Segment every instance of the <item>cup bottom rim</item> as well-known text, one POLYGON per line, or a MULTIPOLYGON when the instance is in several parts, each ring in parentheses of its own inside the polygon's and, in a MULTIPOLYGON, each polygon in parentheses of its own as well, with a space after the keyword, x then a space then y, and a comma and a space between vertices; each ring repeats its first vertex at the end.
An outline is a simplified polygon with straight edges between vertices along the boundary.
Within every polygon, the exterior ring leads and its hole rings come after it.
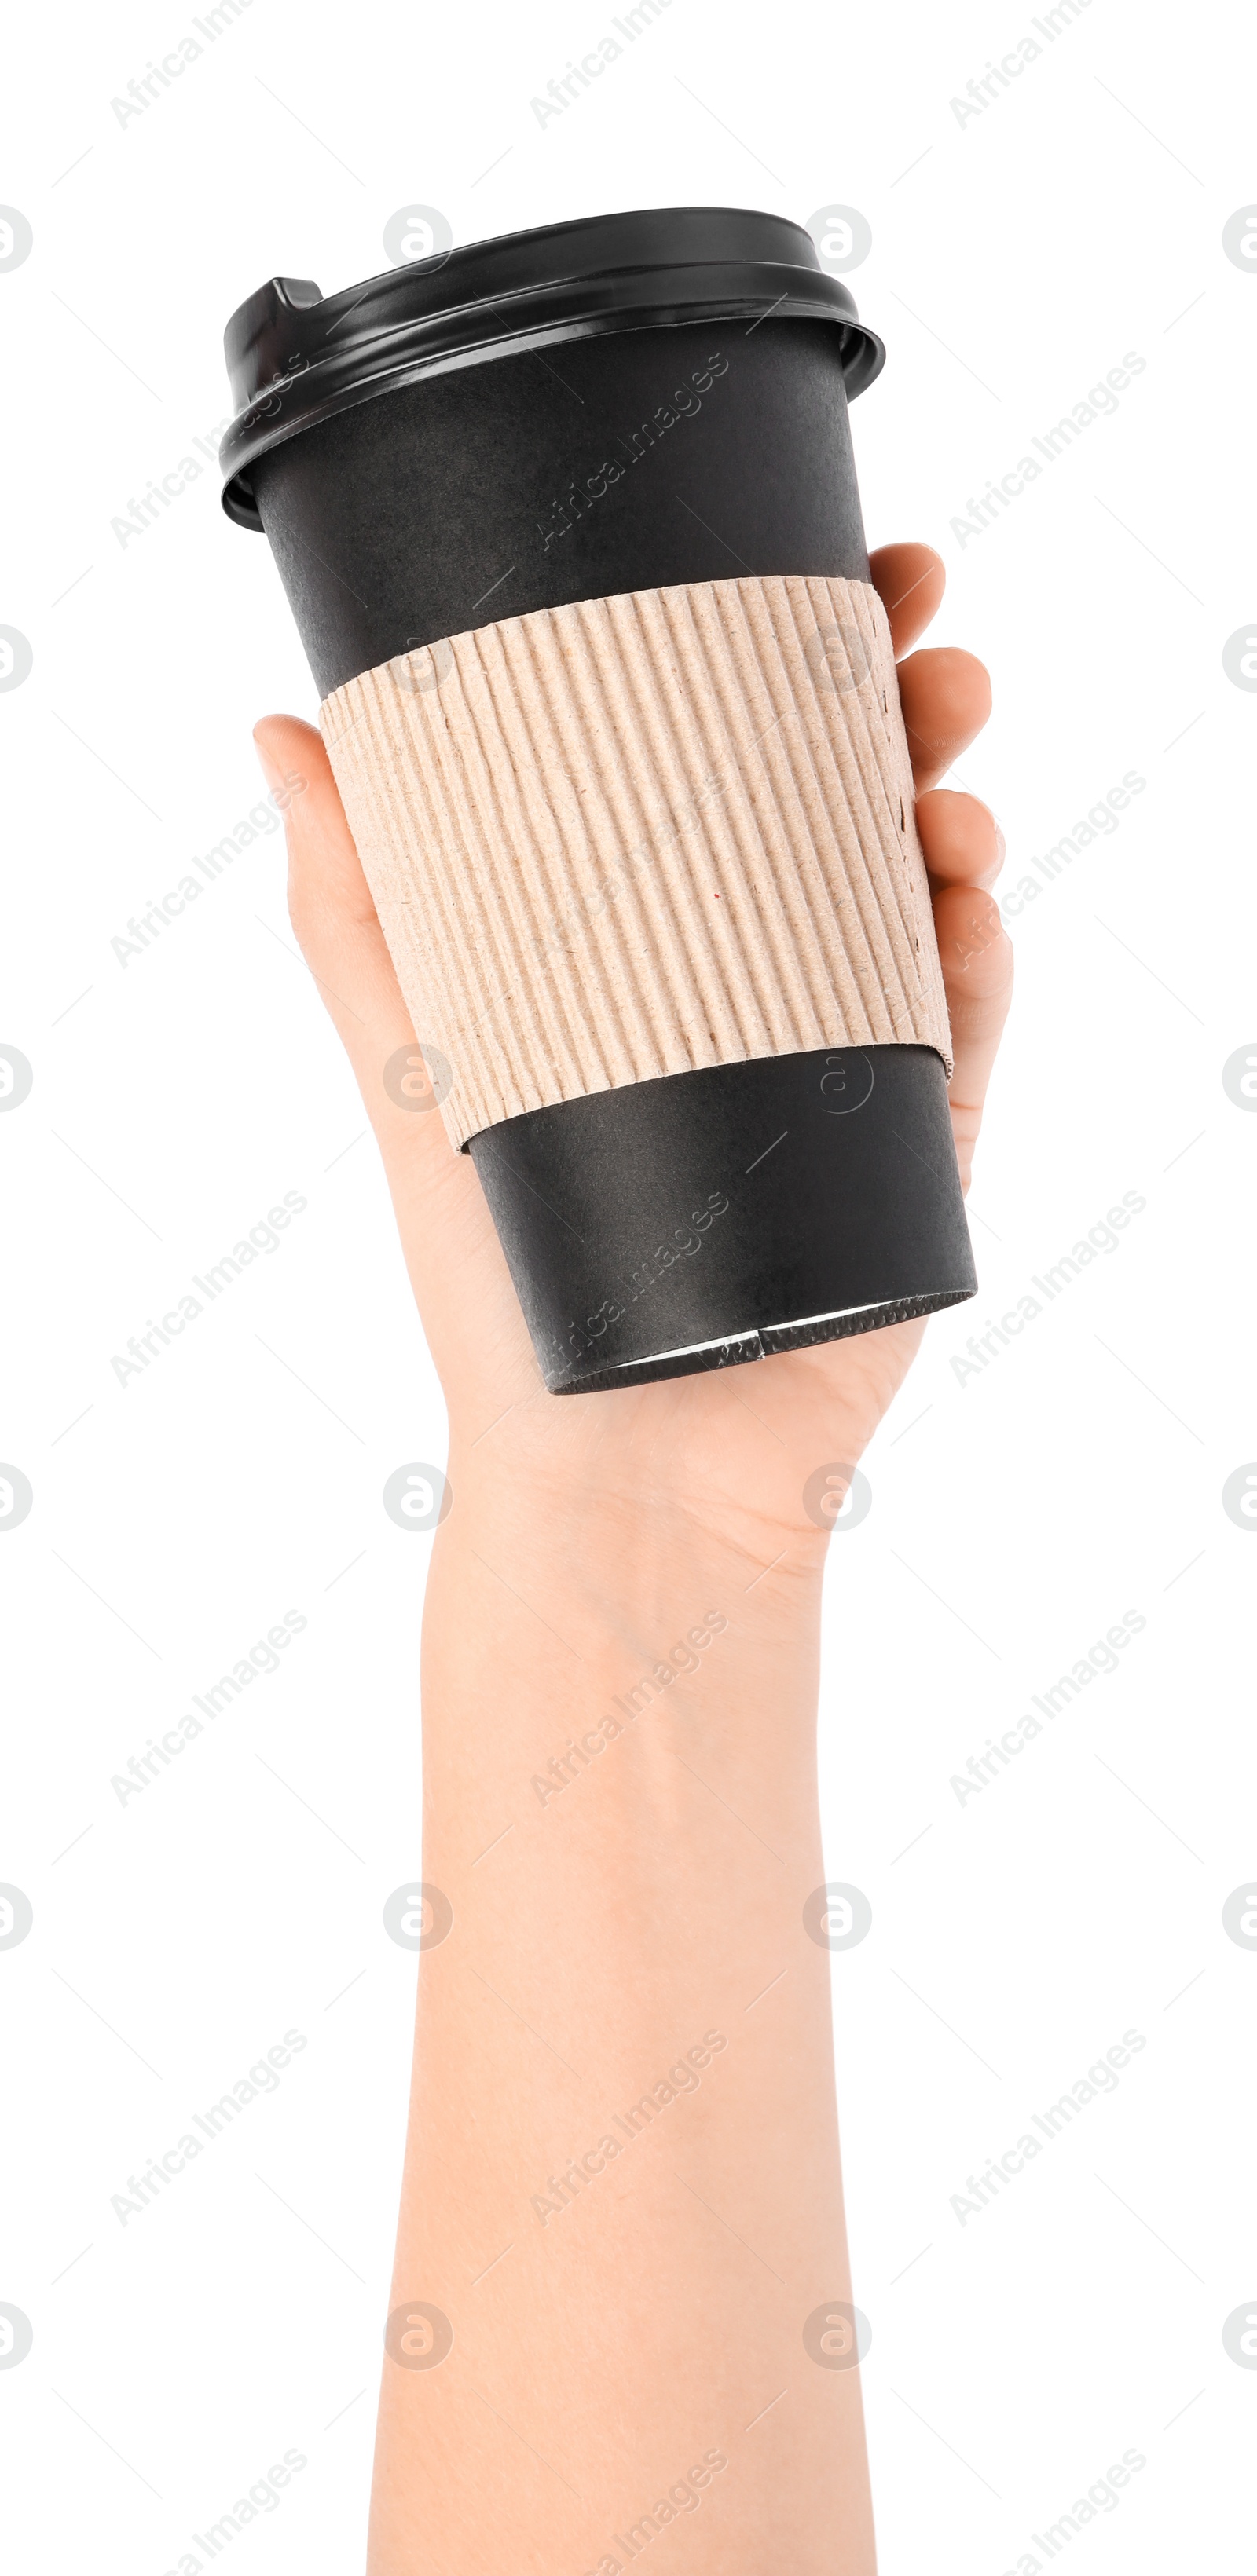
POLYGON ((576 1367, 547 1382, 548 1392, 557 1396, 614 1390, 751 1363, 912 1320, 970 1301, 977 1290, 962 1288, 924 1292, 769 1325, 586 1372, 576 1367))

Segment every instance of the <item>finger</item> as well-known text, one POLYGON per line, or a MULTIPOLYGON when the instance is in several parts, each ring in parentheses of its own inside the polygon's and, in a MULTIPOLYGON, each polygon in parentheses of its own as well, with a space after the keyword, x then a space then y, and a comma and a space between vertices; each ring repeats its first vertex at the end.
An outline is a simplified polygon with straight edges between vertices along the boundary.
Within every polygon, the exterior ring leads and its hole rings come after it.
POLYGON ((990 677, 976 657, 952 647, 922 650, 900 665, 898 676, 905 727, 918 793, 933 787, 984 725, 991 711, 990 677))
MULTIPOLYGON (((289 865, 289 911, 298 942, 348 1054, 394 1190, 434 1185, 443 1168, 455 1163, 439 1116, 415 1114, 385 1088, 384 1071, 391 1058, 416 1045, 414 1033, 320 735, 295 717, 273 716, 260 721, 254 736, 263 768, 273 786, 294 770, 307 784, 284 808, 289 865)), ((422 1061, 416 1048, 415 1070, 422 1080, 422 1061)))
POLYGON ((949 1098, 963 1187, 968 1188, 989 1078, 1010 1003, 1013 980, 1013 950, 992 895, 973 885, 941 886, 934 899, 934 919, 952 1035, 954 1069, 949 1098))
POLYGON ((886 608, 896 660, 907 652, 935 615, 944 593, 946 575, 942 560, 933 549, 919 542, 903 542, 879 548, 869 558, 871 579, 886 608))
POLYGON ((967 793, 934 788, 916 800, 916 820, 929 875, 937 884, 958 883, 989 889, 1004 863, 1005 838, 988 806, 967 793))

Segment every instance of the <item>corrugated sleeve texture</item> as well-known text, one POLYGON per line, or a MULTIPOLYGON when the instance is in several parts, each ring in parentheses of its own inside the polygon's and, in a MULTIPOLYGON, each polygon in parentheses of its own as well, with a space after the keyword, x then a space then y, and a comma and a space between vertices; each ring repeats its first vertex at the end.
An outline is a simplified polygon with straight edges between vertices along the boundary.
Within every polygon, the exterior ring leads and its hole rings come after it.
POLYGON ((932 1045, 951 1071, 950 1039, 886 611, 867 583, 784 575, 680 586, 604 598, 497 622, 394 660, 342 685, 320 711, 330 758, 418 1037, 446 1056, 454 1076, 442 1113, 456 1145, 493 1123, 559 1101, 695 1068, 854 1043, 932 1045))

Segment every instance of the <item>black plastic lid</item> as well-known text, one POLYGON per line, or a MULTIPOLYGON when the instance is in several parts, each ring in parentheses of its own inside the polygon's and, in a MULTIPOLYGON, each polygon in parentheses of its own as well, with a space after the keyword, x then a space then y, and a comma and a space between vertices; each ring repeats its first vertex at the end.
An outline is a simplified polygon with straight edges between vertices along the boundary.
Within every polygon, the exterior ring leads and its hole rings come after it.
POLYGON ((847 286, 821 269, 813 239, 803 227, 774 214, 736 209, 682 207, 592 217, 503 236, 414 262, 325 298, 311 281, 274 278, 236 311, 225 332, 225 354, 237 414, 220 447, 224 510, 238 525, 262 529, 248 470, 259 457, 298 433, 382 392, 493 357, 607 332, 740 317, 815 319, 839 325, 846 394, 852 398, 876 377, 884 362, 884 345, 859 318, 847 286))

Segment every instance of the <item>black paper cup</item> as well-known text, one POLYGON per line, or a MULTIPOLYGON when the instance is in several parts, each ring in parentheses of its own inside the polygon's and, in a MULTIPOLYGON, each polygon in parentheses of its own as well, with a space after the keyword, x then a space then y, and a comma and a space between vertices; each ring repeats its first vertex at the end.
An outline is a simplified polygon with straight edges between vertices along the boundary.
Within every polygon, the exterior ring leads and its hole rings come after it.
MULTIPOLYGON (((237 415, 222 445, 225 511, 272 546, 321 697, 415 648, 541 609, 747 575, 869 578, 847 403, 879 370, 885 353, 800 226, 764 213, 686 208, 587 219, 458 249, 324 299, 309 282, 273 279, 232 317, 225 343, 237 415), (716 359, 726 360, 716 397, 660 425, 672 392, 716 359)), ((972 1296, 976 1283, 948 1121, 944 1061, 931 1046, 896 1043, 760 1057, 623 1085, 502 1119, 468 1139, 549 1388, 565 1393, 711 1369, 917 1316, 972 1296)))

